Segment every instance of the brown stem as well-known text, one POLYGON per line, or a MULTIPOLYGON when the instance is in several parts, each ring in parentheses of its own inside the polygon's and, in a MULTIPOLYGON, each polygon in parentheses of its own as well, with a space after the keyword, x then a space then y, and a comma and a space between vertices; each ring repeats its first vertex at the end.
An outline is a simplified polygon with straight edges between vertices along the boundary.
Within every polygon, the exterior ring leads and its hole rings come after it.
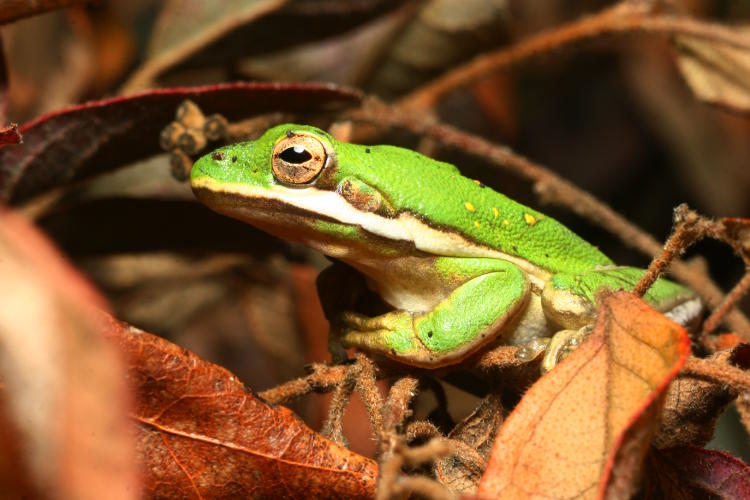
POLYGON ((711 314, 705 321, 702 328, 702 334, 708 334, 715 330, 735 305, 747 292, 750 287, 750 270, 749 268, 742 278, 730 291, 725 297, 723 301, 715 308, 711 314))
POLYGON ((376 384, 376 378, 375 367, 371 360, 363 354, 359 353, 356 356, 355 374, 356 372, 356 389, 366 408, 372 429, 377 442, 376 449, 381 449, 380 441, 383 434, 383 402, 380 393, 376 384))
POLYGON ((729 385, 739 391, 750 391, 750 372, 727 364, 713 362, 708 360, 691 357, 689 357, 682 371, 685 374, 704 378, 710 380, 729 385))
POLYGON ((744 392, 738 396, 735 402, 735 406, 740 416, 741 421, 747 433, 750 435, 750 392, 744 392))
POLYGON ((355 367, 350 367, 343 381, 337 386, 330 403, 327 417, 321 429, 321 434, 336 443, 343 446, 347 446, 347 441, 343 431, 342 421, 344 413, 356 384, 356 371, 355 367))
POLYGON ((687 205, 683 204, 675 208, 675 228, 665 244, 663 250, 658 256, 653 259, 646 272, 633 289, 633 293, 641 298, 664 271, 671 262, 678 256, 689 246, 702 237, 704 233, 696 230, 696 226, 701 219, 696 213, 688 209, 687 205))
POLYGON ((267 402, 275 404, 285 404, 297 398, 308 394, 312 392, 328 391, 339 385, 345 379, 348 367, 340 365, 334 366, 329 366, 322 364, 315 364, 313 367, 314 372, 307 376, 292 380, 275 387, 259 393, 258 395, 267 402))
POLYGON ((438 78, 413 92, 402 100, 401 104, 410 107, 424 109, 430 108, 444 95, 490 74, 536 56, 573 45, 579 42, 599 39, 604 35, 644 33, 649 34, 686 35, 750 50, 750 38, 728 27, 680 16, 650 14, 649 9, 640 8, 623 2, 622 3, 564 25, 530 36, 515 44, 478 57, 438 78))

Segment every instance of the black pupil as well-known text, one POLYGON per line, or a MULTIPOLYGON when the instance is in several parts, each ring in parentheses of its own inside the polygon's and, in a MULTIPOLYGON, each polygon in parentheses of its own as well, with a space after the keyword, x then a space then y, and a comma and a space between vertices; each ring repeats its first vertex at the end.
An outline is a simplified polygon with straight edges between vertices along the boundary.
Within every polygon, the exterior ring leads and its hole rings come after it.
POLYGON ((288 163, 297 164, 303 163, 311 159, 312 155, 303 147, 298 145, 286 149, 280 154, 280 158, 284 161, 288 163))

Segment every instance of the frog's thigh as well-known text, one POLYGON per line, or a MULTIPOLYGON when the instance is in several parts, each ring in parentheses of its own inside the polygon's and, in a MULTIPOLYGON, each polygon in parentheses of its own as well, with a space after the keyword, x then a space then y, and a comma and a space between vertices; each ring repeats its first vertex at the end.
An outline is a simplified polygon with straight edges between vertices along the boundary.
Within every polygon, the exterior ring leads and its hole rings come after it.
POLYGON ((467 280, 430 311, 413 314, 406 311, 397 311, 372 318, 368 318, 352 313, 345 313, 342 318, 343 326, 342 339, 343 345, 377 352, 421 366, 434 367, 456 362, 500 334, 504 326, 514 319, 526 304, 530 291, 528 280, 522 270, 510 262, 492 259, 446 258, 444 262, 448 261, 463 272, 474 269, 480 274, 467 280))
POLYGON ((542 307, 547 318, 559 328, 549 342, 542 363, 542 372, 549 371, 584 341, 591 331, 591 326, 595 320, 596 310, 595 297, 598 290, 606 288, 614 291, 621 289, 632 290, 644 271, 634 268, 615 266, 605 269, 596 269, 576 274, 558 273, 549 280, 542 293, 542 307))

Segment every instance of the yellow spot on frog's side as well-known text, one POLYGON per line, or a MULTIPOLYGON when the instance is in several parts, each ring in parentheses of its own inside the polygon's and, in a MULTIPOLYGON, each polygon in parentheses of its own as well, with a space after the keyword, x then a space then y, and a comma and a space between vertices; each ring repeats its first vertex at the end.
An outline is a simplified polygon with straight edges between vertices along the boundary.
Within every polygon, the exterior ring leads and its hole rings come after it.
POLYGON ((510 225, 510 221, 508 219, 504 219, 503 223, 506 227, 510 225))
POLYGON ((495 207, 492 208, 492 209, 494 217, 496 218, 499 217, 499 210, 495 207))
POLYGON ((476 228, 480 228, 481 226, 480 222, 478 221, 474 221, 474 224, 476 228))
POLYGON ((473 182, 477 185, 481 185, 481 182, 478 180, 473 180, 473 182))
POLYGON ((475 212, 475 206, 470 202, 468 201, 464 203, 465 208, 469 211, 471 212, 475 212))
POLYGON ((532 215, 528 213, 524 213, 524 219, 527 224, 531 226, 533 226, 537 221, 537 219, 532 215))

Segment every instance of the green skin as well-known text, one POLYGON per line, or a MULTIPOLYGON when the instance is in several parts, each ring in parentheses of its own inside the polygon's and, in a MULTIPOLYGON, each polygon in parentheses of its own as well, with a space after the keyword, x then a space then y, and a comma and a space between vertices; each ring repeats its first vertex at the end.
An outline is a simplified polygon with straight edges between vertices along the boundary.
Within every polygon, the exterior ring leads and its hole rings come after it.
MULTIPOLYGON (((499 341, 522 346, 539 339, 570 338, 571 330, 585 333, 595 318, 597 292, 603 290, 632 289, 645 271, 613 264, 603 253, 558 222, 462 175, 457 168, 410 150, 386 145, 366 146, 338 142, 318 128, 287 123, 270 129, 259 140, 226 146, 198 160, 192 168, 191 183, 197 198, 214 210, 249 223, 286 240, 303 243, 341 261, 365 276, 368 288, 378 294, 394 310, 371 318, 350 310, 348 305, 323 305, 332 326, 331 344, 334 355, 342 355, 342 347, 356 347, 385 355, 405 363, 432 368, 460 362, 487 344, 499 341), (295 141, 298 136, 315 139, 326 151, 314 178, 298 184, 281 178, 273 168, 283 140, 295 141)), ((668 313, 683 304, 698 302, 691 290, 660 278, 643 298, 655 308, 668 313)), ((688 322, 697 314, 694 306, 678 320, 688 322)), ((558 360, 546 360, 549 369, 558 360)))

